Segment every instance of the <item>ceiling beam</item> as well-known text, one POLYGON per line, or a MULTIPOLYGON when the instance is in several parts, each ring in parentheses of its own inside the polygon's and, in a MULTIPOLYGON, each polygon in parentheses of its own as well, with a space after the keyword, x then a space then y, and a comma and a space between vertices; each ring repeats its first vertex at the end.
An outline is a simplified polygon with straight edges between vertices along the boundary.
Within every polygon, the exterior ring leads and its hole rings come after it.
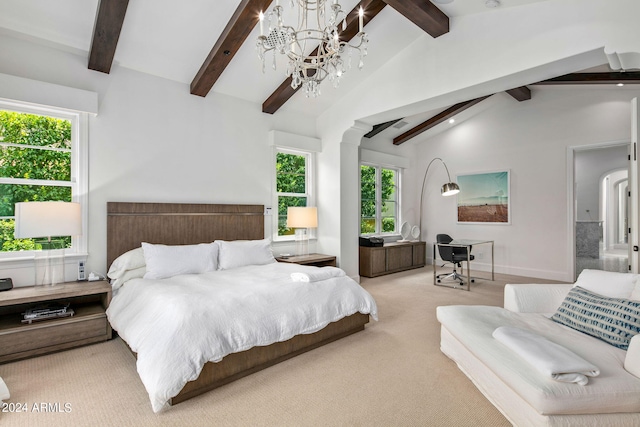
POLYGON ((363 136, 366 138, 371 138, 400 121, 402 119, 396 119, 390 121, 374 125, 372 130, 363 136))
POLYGON ((264 11, 271 4, 272 0, 242 0, 239 5, 194 78, 191 84, 191 94, 205 97, 209 92, 258 22, 260 11, 264 11))
POLYGON ((88 69, 109 74, 112 65, 117 45, 123 24, 129 0, 100 0, 97 9, 89 57, 88 69))
POLYGON ((533 84, 540 85, 550 85, 601 84, 612 84, 616 83, 635 84, 640 84, 640 72, 604 72, 602 73, 574 73, 561 76, 538 82, 533 84))
POLYGON ((449 32, 449 20, 448 16, 435 6, 431 1, 425 0, 383 0, 393 8, 415 24, 433 37, 438 37, 449 32))
POLYGON ((492 95, 490 95, 467 101, 461 102, 445 110, 393 139, 393 145, 399 145, 420 134, 451 118, 465 110, 479 103, 492 95))
POLYGON ((520 87, 508 90, 505 92, 507 93, 515 99, 520 102, 528 100, 530 100, 532 95, 531 94, 531 90, 526 86, 522 86, 520 87))
MULTIPOLYGON (((366 26, 387 4, 382 0, 361 0, 347 15, 345 19, 347 25, 346 29, 342 31, 342 25, 338 25, 340 39, 343 41, 349 41, 358 34, 359 29, 358 14, 360 7, 364 9, 363 25, 366 26)), ((262 109, 263 113, 273 114, 287 102, 301 87, 294 89, 291 87, 292 77, 288 76, 279 87, 263 102, 262 109)), ((310 56, 317 54, 317 46, 310 56)))

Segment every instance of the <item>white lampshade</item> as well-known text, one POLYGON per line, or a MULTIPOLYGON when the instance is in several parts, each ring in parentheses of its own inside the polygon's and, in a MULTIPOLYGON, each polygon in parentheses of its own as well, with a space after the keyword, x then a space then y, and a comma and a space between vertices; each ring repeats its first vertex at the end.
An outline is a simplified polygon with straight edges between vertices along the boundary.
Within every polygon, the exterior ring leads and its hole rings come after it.
POLYGON ((288 207, 287 212, 287 221, 286 226, 290 228, 314 228, 318 226, 317 213, 317 207, 288 207))
POLYGON ((26 238, 60 236, 76 236, 82 234, 81 209, 79 203, 52 201, 45 202, 20 202, 15 204, 15 227, 14 236, 17 238, 26 238))

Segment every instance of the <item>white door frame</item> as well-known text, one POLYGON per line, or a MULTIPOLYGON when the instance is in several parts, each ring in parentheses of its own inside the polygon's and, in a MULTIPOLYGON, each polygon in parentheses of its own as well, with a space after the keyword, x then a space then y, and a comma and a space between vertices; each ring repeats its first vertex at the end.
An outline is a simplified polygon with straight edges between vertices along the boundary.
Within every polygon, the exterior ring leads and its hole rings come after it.
MULTIPOLYGON (((575 228, 575 223, 577 216, 577 204, 575 186, 575 176, 574 165, 575 153, 578 151, 611 147, 614 146, 630 146, 629 140, 619 140, 585 145, 567 147, 567 217, 568 243, 568 256, 569 264, 567 270, 571 278, 575 281, 576 271, 575 228)), ((632 177, 630 172, 629 177, 629 186, 632 187, 632 177)), ((630 211, 629 222, 631 223, 633 217, 630 211)), ((631 235, 629 245, 631 246, 631 235)))
POLYGON ((629 173, 629 219, 628 217, 629 231, 628 241, 629 247, 629 260, 630 272, 637 274, 640 269, 639 265, 640 261, 638 257, 639 253, 637 249, 639 244, 640 236, 639 206, 640 192, 638 162, 640 153, 638 153, 638 139, 640 116, 637 97, 631 100, 631 133, 629 173))

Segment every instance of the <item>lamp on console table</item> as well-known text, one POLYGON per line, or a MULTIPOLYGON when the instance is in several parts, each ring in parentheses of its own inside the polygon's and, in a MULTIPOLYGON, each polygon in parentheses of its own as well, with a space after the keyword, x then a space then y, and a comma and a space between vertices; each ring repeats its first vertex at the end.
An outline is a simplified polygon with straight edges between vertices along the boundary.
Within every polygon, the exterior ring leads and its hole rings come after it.
POLYGON ((420 239, 422 242, 422 210, 423 204, 424 190, 428 172, 431 165, 437 160, 441 162, 445 168, 448 178, 448 182, 444 184, 441 189, 441 195, 446 197, 454 195, 460 192, 460 189, 457 183, 451 181, 450 175, 447 167, 444 161, 440 158, 436 157, 428 164, 423 180, 421 194, 419 214, 419 219, 420 239))
POLYGON ((42 242, 42 251, 36 251, 36 285, 54 285, 65 281, 64 267, 65 263, 64 254, 64 243, 56 240, 52 241, 52 237, 78 236, 82 234, 80 203, 53 201, 45 202, 20 202, 15 204, 15 229, 14 234, 16 238, 46 238, 47 240, 42 242), (54 260, 54 249, 56 256, 54 260))
POLYGON ((318 224, 316 207, 288 207, 287 212, 287 222, 286 224, 288 228, 295 228, 296 255, 309 255, 309 228, 316 228, 318 224))

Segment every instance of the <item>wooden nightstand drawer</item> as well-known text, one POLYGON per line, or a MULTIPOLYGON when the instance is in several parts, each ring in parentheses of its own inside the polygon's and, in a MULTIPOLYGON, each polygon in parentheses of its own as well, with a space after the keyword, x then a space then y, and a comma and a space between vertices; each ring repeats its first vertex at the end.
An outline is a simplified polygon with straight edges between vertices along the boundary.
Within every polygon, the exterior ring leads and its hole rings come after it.
POLYGON ((0 340, 2 344, 0 348, 0 361, 5 356, 12 358, 18 354, 44 348, 43 351, 50 352, 52 347, 59 348, 67 348, 63 345, 76 346, 78 342, 91 342, 92 338, 106 339, 107 331, 107 320, 105 314, 97 314, 93 316, 74 317, 62 319, 40 321, 24 327, 20 334, 0 334, 0 340))

